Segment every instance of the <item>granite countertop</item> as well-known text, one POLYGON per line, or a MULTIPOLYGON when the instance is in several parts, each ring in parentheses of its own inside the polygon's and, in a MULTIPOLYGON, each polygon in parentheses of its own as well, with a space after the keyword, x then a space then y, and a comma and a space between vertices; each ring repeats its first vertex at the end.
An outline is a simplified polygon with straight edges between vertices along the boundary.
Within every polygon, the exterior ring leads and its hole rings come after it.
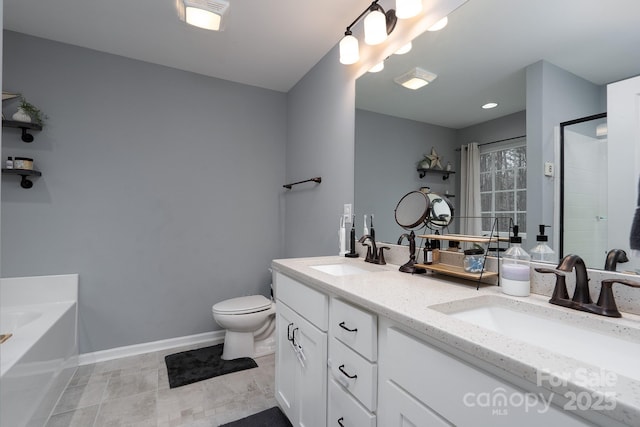
POLYGON ((593 402, 592 410, 628 425, 640 425, 640 380, 615 373, 612 381, 603 378, 609 371, 507 336, 450 316, 445 313, 487 303, 510 306, 519 311, 529 311, 548 318, 575 324, 640 344, 640 316, 626 313, 619 319, 607 318, 549 304, 548 297, 534 294, 525 298, 511 297, 502 293, 498 286, 482 285, 476 291, 476 283, 441 275, 413 275, 399 272, 397 265, 380 266, 365 263, 362 259, 351 259, 335 256, 322 257, 281 259, 272 262, 274 269, 320 290, 340 297, 398 323, 418 333, 464 353, 507 373, 559 396, 565 396, 569 393, 588 393, 593 402), (347 263, 370 272, 343 276, 336 276, 317 270, 314 265, 347 263), (606 404, 594 405, 603 394, 607 397, 606 404))

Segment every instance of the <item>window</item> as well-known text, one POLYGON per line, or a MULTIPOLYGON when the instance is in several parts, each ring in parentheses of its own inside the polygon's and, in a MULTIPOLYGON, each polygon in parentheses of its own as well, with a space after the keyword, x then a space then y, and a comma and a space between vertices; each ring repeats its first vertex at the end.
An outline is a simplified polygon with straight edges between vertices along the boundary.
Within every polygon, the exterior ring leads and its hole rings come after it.
POLYGON ((518 225, 521 232, 519 234, 526 238, 526 142, 524 138, 506 145, 494 146, 488 145, 480 147, 480 178, 482 229, 484 234, 492 231, 494 217, 499 218, 498 231, 505 234, 509 229, 511 219, 518 225))

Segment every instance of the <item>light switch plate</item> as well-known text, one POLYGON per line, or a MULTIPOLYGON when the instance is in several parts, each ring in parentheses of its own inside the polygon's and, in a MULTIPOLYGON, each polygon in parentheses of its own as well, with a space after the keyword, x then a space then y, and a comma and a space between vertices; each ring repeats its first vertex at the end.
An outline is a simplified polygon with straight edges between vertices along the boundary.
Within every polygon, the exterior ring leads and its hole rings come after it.
POLYGON ((344 220, 345 223, 349 223, 351 222, 352 214, 352 204, 344 204, 344 208, 343 212, 344 220))
POLYGON ((544 175, 548 177, 553 177, 554 175, 554 164, 551 162, 545 162, 544 167, 544 175))

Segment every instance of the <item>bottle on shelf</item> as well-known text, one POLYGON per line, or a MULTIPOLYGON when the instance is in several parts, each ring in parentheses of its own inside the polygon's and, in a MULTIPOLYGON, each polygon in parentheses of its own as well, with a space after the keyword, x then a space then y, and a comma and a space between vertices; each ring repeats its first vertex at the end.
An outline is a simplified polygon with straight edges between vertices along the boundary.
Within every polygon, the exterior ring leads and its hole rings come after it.
POLYGON ((9 156, 6 161, 5 166, 6 169, 13 169, 14 167, 14 162, 12 157, 10 156, 9 156))
POLYGON ((427 239, 426 242, 423 252, 424 264, 429 265, 433 264, 433 252, 431 244, 429 239, 427 239))
POLYGON ((551 247, 547 245, 548 237, 545 233, 545 228, 550 227, 550 226, 539 224, 539 233, 536 238, 537 244, 534 248, 531 249, 531 257, 532 261, 555 263, 558 261, 556 254, 551 247))
POLYGON ((517 225, 513 225, 513 235, 510 239, 510 246, 505 252, 502 258, 500 270, 500 285, 503 293, 514 296, 518 296, 525 297, 530 295, 530 264, 531 258, 521 245, 522 239, 518 234, 519 230, 517 225))

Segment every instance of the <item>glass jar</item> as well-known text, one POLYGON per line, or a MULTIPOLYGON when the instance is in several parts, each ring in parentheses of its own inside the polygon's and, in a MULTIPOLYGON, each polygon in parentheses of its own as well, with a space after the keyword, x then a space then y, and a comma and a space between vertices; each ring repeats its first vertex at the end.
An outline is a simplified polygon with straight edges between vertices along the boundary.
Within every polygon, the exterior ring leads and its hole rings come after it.
POLYGON ((464 255, 463 265, 464 271, 471 273, 482 273, 484 266, 484 250, 481 248, 474 248, 470 249, 464 250, 464 255))

